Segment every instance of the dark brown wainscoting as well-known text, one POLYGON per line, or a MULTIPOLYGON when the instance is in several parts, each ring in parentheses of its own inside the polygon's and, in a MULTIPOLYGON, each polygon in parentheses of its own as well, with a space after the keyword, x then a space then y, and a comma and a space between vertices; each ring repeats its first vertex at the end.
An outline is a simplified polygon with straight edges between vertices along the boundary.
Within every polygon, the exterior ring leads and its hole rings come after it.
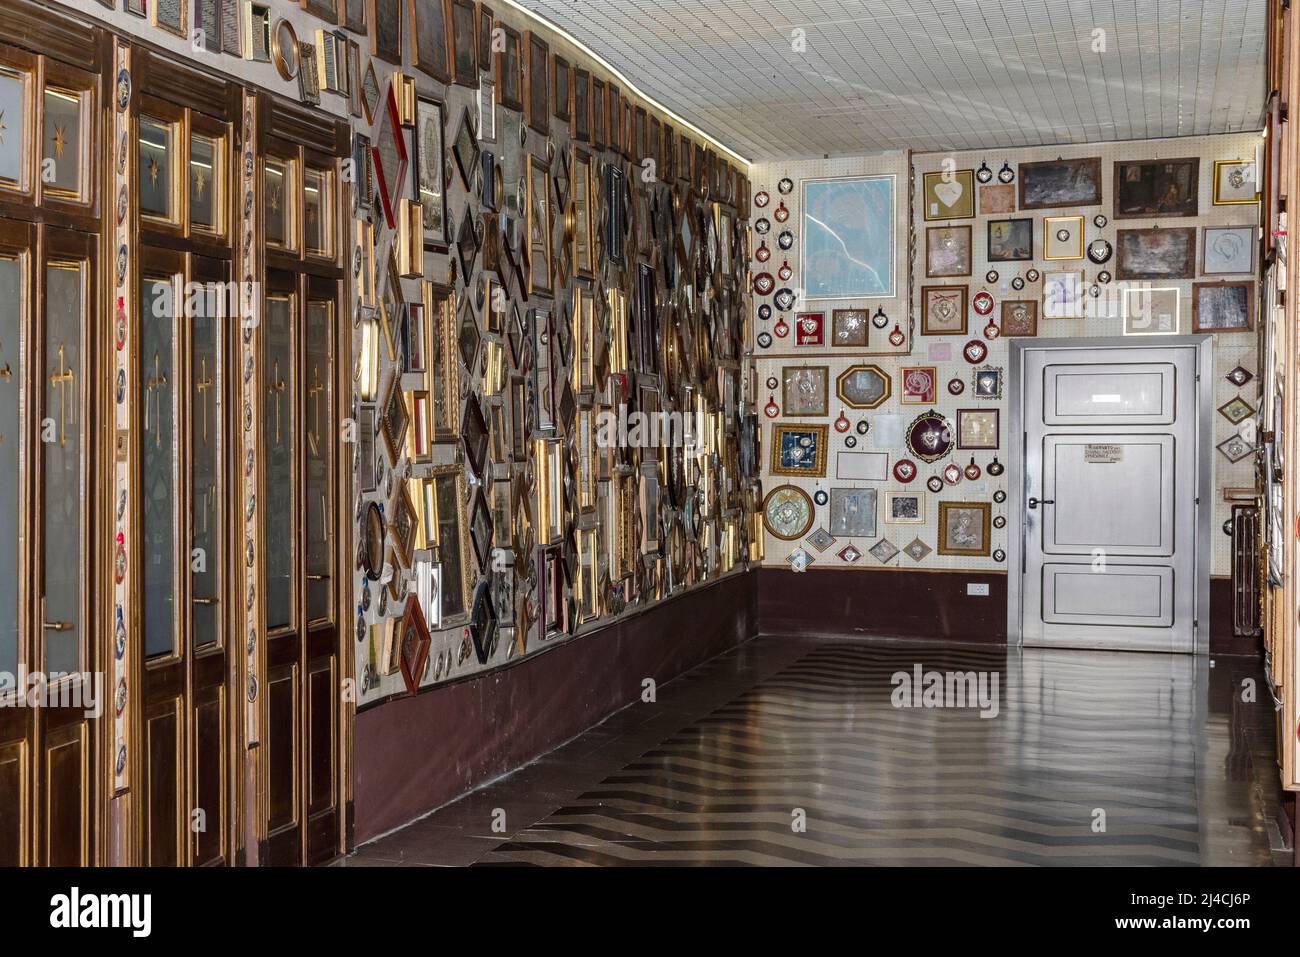
POLYGON ((355 844, 359 844, 407 822, 477 786, 525 764, 570 739, 636 699, 647 676, 661 684, 757 634, 754 574, 738 574, 706 587, 689 592, 509 666, 359 712, 355 721, 355 844))

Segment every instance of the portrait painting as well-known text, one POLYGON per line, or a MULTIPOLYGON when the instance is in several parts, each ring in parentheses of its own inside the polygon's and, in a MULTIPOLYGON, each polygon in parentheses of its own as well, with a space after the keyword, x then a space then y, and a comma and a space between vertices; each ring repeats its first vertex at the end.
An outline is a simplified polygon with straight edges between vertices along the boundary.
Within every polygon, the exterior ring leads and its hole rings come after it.
POLYGON ((1194 158, 1152 160, 1116 161, 1114 165, 1114 215, 1115 219, 1132 218, 1151 219, 1155 218, 1196 216, 1198 212, 1199 186, 1199 158, 1194 158))

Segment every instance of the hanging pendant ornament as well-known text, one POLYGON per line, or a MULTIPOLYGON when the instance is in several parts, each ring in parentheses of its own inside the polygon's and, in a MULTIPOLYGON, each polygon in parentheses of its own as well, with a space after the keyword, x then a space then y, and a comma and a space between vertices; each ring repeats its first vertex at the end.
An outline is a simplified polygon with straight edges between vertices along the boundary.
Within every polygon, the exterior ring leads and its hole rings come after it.
POLYGON ((996 455, 987 468, 987 471, 989 475, 994 477, 1002 475, 1004 471, 1004 466, 1000 462, 996 455))
POLYGON ((767 296, 776 288, 776 280, 769 272, 762 272, 755 275, 752 283, 754 292, 760 296, 767 296))
POLYGON ((903 345, 906 337, 897 323, 890 333, 888 338, 890 343, 896 347, 903 345))
POLYGON ((931 476, 927 481, 927 487, 931 492, 936 493, 941 492, 944 487, 944 481, 942 477, 938 476, 931 476))
POLYGON ((792 179, 788 177, 783 177, 778 184, 778 191, 783 195, 788 195, 793 191, 794 184, 792 179))
POLYGON ((763 321, 766 321, 770 319, 772 314, 772 309, 770 304, 766 303, 761 303, 757 311, 759 319, 763 321))
POLYGON ((852 449, 856 448, 857 440, 855 436, 849 435, 844 438, 845 448, 852 449))
POLYGON ((990 269, 986 274, 986 282, 990 284, 996 284, 999 279, 999 273, 995 270, 990 269))
POLYGON ((1032 283, 1040 281, 1040 272, 1035 268, 1032 267, 1027 270, 1026 275, 1027 280, 1032 283))
POLYGON ((789 333, 789 326, 783 316, 777 320, 773 328, 773 331, 777 337, 782 339, 786 338, 789 333))
POLYGON ((954 377, 948 381, 947 386, 949 393, 955 396, 960 395, 965 391, 965 382, 959 378, 954 377))
POLYGON ((1014 181, 1015 177, 1015 173, 1005 160, 997 175, 1000 182, 1004 184, 1008 184, 1014 181))
POLYGON ((878 307, 875 313, 872 317, 872 323, 875 328, 880 329, 884 329, 888 324, 888 319, 882 307, 878 307))
POLYGON ((783 230, 778 236, 778 245, 783 251, 787 251, 793 248, 794 244, 794 236, 792 232, 788 230, 783 230))
POLYGON ((994 319, 990 318, 983 331, 984 339, 992 340, 997 339, 1000 335, 1000 328, 994 319))
POLYGON ((760 245, 755 252, 755 259, 761 263, 765 263, 771 258, 771 250, 767 245, 765 240, 761 240, 760 245))
POLYGON ((759 347, 765 349, 769 348, 772 344, 772 337, 770 333, 766 331, 764 331, 757 334, 756 341, 759 347))
POLYGON ((950 463, 943 471, 943 479, 949 485, 956 485, 962 480, 962 468, 955 463, 950 463))
POLYGON ((754 197, 754 203, 755 207, 760 209, 765 208, 769 205, 770 199, 768 192, 764 190, 760 190, 754 197))
POLYGON ((914 462, 909 459, 900 459, 893 465, 893 475, 896 480, 903 484, 909 483, 917 476, 917 468, 914 462))
POLYGON ((774 396, 770 396, 769 401, 764 408, 765 415, 770 419, 774 419, 780 414, 780 410, 774 399, 774 396))
POLYGON ((754 231, 760 235, 765 235, 769 233, 771 229, 771 221, 765 217, 759 217, 754 224, 754 231))
POLYGON ((784 223, 789 220, 790 212, 782 200, 773 214, 773 219, 779 223, 784 223))
POLYGON ((776 390, 779 385, 779 381, 776 376, 769 376, 766 382, 769 390, 776 390))
POLYGON ((969 463, 964 470, 965 479, 972 481, 978 480, 982 474, 980 468, 975 461, 974 456, 972 456, 969 463))
POLYGON ((963 347, 963 356, 968 363, 975 364, 984 361, 988 354, 987 346, 981 341, 972 339, 963 347))
POLYGON ((986 162, 982 162, 975 174, 976 180, 981 184, 987 184, 993 179, 994 175, 993 171, 988 167, 986 162))
POLYGON ((1018 291, 1024 289, 1025 281, 1021 276, 1015 276, 1011 281, 1012 288, 1018 291))
POLYGON ((982 317, 990 315, 994 308, 994 299, 992 295, 986 291, 979 291, 972 299, 972 307, 977 314, 982 317))
POLYGON ((793 271, 788 262, 788 260, 784 260, 777 272, 778 279, 783 282, 788 282, 792 277, 793 271))
POLYGON ((851 424, 843 409, 842 409, 834 424, 836 431, 843 434, 849 431, 851 424))
POLYGON ((815 490, 813 498, 816 505, 821 506, 827 505, 828 500, 828 493, 819 487, 815 490))

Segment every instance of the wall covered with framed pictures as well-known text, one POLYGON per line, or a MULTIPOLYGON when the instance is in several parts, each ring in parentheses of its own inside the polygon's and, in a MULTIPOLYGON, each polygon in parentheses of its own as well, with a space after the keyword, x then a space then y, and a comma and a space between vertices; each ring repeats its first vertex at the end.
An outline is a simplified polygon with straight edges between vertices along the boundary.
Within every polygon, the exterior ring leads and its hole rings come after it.
MULTIPOLYGON (((765 565, 793 568, 902 568, 995 571, 1005 567, 1008 440, 1007 339, 1214 334, 1214 528, 1230 518, 1233 502, 1254 488, 1252 431, 1257 408, 1258 204, 1254 199, 1260 135, 1234 135, 947 154, 896 154, 753 166, 755 375, 765 451, 763 465, 765 565), (875 518, 846 521, 843 503, 851 497, 875 518), (891 248, 897 285, 892 293, 881 262, 891 248), (897 183, 892 210, 882 200, 890 181, 897 183)), ((1212 575, 1230 573, 1229 538, 1213 537, 1212 575)))

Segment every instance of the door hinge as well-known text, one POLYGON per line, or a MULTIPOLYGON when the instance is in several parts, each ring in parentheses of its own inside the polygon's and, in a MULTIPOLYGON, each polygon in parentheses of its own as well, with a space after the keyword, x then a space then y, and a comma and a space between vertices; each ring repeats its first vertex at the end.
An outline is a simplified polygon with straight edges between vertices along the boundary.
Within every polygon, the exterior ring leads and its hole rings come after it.
POLYGON ((1200 504, 1200 500, 1199 496, 1198 496, 1194 498, 1194 504, 1197 506, 1201 505, 1200 504))

